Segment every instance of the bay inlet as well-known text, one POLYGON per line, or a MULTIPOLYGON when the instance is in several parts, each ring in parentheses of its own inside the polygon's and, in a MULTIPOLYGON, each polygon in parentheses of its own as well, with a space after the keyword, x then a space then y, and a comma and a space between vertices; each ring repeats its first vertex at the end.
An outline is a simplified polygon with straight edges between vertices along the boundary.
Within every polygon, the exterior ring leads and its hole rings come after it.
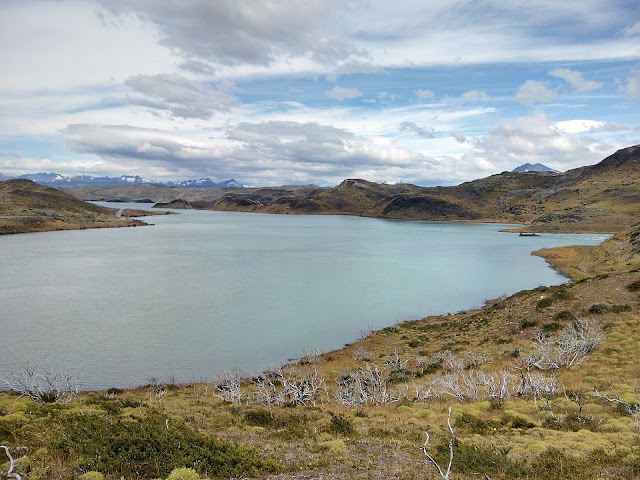
MULTIPOLYGON (((544 234, 533 238, 498 232, 508 225, 447 222, 409 222, 345 216, 299 216, 184 210, 178 215, 150 217, 151 227, 70 231, 0 236, 0 329, 4 341, 0 354, 0 375, 30 363, 81 375, 83 388, 131 387, 147 383, 153 378, 183 382, 210 380, 225 370, 238 366, 250 375, 311 352, 332 350, 357 339, 362 331, 381 328, 402 321, 478 307, 487 299, 529 288, 567 281, 541 259, 530 254, 535 249, 563 245, 601 243, 607 235, 544 234)), ((109 203, 105 206, 125 208, 133 205, 109 203)), ((135 209, 151 206, 134 204, 135 209)))

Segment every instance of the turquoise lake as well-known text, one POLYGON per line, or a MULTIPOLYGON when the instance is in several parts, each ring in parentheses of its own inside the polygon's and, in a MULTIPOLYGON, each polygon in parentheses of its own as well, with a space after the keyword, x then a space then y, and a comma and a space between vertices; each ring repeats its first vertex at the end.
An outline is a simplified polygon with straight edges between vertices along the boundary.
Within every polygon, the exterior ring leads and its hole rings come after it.
POLYGON ((0 353, 0 375, 28 363, 81 375, 83 389, 138 386, 151 380, 184 382, 210 380, 226 369, 237 367, 254 374, 308 353, 327 351, 358 339, 362 332, 429 315, 447 313, 480 306, 487 299, 542 285, 558 284, 567 281, 530 252, 539 248, 572 244, 599 244, 607 235, 544 235, 529 238, 498 231, 507 225, 446 222, 410 222, 343 216, 308 216, 199 211, 182 211, 176 215, 147 218, 155 226, 11 235, 0 236, 0 329, 3 338, 0 353))

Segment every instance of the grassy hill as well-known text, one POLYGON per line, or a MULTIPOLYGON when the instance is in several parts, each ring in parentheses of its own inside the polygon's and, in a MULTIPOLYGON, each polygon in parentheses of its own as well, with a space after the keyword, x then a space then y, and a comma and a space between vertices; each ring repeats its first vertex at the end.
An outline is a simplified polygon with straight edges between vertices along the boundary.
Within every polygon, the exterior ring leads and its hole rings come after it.
MULTIPOLYGON (((0 234, 95 228, 136 226, 147 224, 139 220, 117 217, 117 210, 103 207, 82 201, 60 190, 40 185, 28 180, 9 180, 0 183, 0 234)), ((154 213, 142 212, 137 214, 151 215, 154 213)))

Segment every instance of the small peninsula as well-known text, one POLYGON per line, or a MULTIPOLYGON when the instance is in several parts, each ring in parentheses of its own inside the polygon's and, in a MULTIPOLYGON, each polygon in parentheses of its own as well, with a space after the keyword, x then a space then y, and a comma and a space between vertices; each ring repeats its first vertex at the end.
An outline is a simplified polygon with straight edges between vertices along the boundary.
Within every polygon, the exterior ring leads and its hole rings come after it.
POLYGON ((108 208, 82 201, 60 190, 37 184, 32 181, 19 179, 0 182, 0 234, 39 232, 58 230, 76 230, 92 228, 107 228, 141 226, 148 224, 131 217, 164 214, 168 212, 149 212, 141 210, 121 212, 117 209, 108 208))

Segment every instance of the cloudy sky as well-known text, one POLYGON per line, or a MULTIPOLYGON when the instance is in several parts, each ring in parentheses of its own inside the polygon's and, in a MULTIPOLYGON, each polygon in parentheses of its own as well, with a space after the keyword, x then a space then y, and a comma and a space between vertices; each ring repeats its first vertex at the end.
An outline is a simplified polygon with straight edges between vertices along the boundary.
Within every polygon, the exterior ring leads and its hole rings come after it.
POLYGON ((0 7, 0 172, 6 175, 41 172, 100 175, 136 174, 160 181, 207 177, 217 180, 233 178, 247 185, 308 184, 333 185, 352 177, 393 183, 402 181, 424 185, 454 184, 511 169, 525 162, 540 162, 560 171, 597 162, 619 148, 640 143, 640 12, 636 1, 590 0, 467 1, 365 0, 3 0, 0 7))

